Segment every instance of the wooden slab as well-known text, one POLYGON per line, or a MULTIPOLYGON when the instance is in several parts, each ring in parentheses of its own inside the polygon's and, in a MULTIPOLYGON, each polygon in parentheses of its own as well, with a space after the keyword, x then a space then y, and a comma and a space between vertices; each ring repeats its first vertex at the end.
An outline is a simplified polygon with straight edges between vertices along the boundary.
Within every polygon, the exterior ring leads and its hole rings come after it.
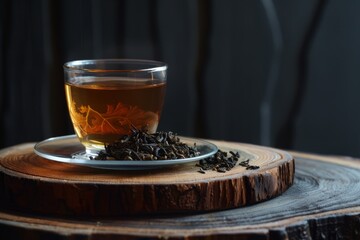
POLYGON ((205 175, 198 172, 199 168, 193 163, 155 170, 139 171, 113 171, 96 169, 51 161, 40 157, 33 153, 33 144, 20 145, 3 150, 0 154, 0 185, 1 203, 9 208, 28 212, 64 216, 76 216, 80 217, 93 216, 115 216, 139 214, 178 213, 188 213, 229 209, 256 203, 278 196, 292 185, 294 177, 294 159, 287 153, 279 150, 251 145, 216 142, 220 149, 240 151, 241 160, 250 159, 251 164, 261 166, 256 170, 247 170, 243 167, 237 166, 230 171, 223 173, 208 170, 205 175))
POLYGON ((292 187, 276 198, 253 205, 235 209, 214 212, 179 215, 118 217, 113 219, 103 218, 90 218, 79 220, 76 216, 56 218, 33 213, 29 214, 11 211, 7 209, 0 209, 0 239, 68 239, 75 240, 90 239, 94 240, 133 239, 226 239, 286 240, 290 239, 299 240, 336 239, 360 239, 360 160, 296 153, 292 152, 296 162, 295 180, 292 187))

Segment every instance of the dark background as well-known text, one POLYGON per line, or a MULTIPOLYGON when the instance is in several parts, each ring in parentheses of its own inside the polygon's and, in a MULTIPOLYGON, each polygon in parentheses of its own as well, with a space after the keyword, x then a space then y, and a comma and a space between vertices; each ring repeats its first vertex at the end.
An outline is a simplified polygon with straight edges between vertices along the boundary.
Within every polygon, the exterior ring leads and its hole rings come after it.
POLYGON ((360 75, 360 1, 300 0, 296 1, 264 0, 97 0, 0 0, 0 148, 20 143, 40 141, 46 138, 73 133, 65 103, 62 66, 64 62, 79 59, 106 58, 135 58, 159 60, 168 63, 168 84, 166 101, 159 130, 171 130, 183 135, 260 144, 281 148, 329 154, 339 154, 360 157, 360 75))

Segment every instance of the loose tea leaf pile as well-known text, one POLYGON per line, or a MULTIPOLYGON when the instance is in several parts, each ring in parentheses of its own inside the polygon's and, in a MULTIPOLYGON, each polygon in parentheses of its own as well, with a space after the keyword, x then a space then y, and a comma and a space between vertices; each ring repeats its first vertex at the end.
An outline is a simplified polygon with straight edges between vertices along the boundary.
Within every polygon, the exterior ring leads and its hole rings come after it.
POLYGON ((117 159, 126 160, 155 160, 178 159, 189 158, 197 156, 200 154, 195 145, 191 147, 186 144, 181 142, 177 134, 170 132, 157 132, 153 134, 149 134, 143 130, 132 129, 132 134, 125 136, 111 144, 105 145, 105 150, 99 152, 98 156, 95 157, 95 160, 113 160, 117 159))
POLYGON ((200 160, 198 164, 196 165, 200 168, 199 172, 204 173, 205 170, 215 170, 219 172, 225 172, 231 170, 236 164, 239 158, 239 153, 235 153, 231 151, 230 152, 231 156, 227 157, 228 153, 220 150, 218 150, 213 156, 200 160))
MULTIPOLYGON (((200 167, 199 172, 204 174, 206 170, 213 170, 219 172, 224 172, 229 171, 236 166, 237 163, 241 155, 237 152, 229 151, 230 155, 228 157, 228 153, 220 150, 218 150, 218 152, 212 156, 201 160, 199 162, 196 166, 200 167)), ((246 167, 247 170, 254 170, 259 168, 259 166, 251 165, 249 163, 250 159, 248 159, 239 163, 239 166, 246 167)))
MULTIPOLYGON (((99 152, 97 156, 93 159, 101 160, 151 160, 181 159, 195 157, 200 154, 195 145, 192 147, 180 141, 180 140, 176 133, 170 132, 157 132, 153 134, 149 134, 145 131, 133 128, 131 134, 123 137, 111 144, 105 145, 105 150, 99 152)), ((235 167, 240 157, 239 153, 231 151, 227 152, 219 150, 212 156, 201 160, 195 165, 201 168, 198 172, 203 173, 207 170, 214 170, 218 172, 225 172, 230 170, 235 167)), ((259 166, 251 165, 249 163, 249 159, 239 162, 239 166, 245 167, 248 170, 254 170, 259 168, 259 166)))

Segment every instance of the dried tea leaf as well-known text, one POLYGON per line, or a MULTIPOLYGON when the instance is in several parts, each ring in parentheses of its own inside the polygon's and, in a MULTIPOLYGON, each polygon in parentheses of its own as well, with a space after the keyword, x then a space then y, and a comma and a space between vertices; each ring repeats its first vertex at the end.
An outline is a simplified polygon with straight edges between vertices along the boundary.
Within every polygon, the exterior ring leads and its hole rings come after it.
MULTIPOLYGON (((235 167, 241 155, 237 152, 229 151, 230 155, 228 157, 228 153, 224 151, 218 150, 218 152, 212 156, 201 160, 195 165, 201 168, 198 172, 203 173, 207 170, 211 170, 223 173, 230 170, 235 167)), ((249 163, 250 159, 246 159, 246 160, 240 162, 238 165, 246 168, 246 170, 254 170, 259 168, 259 166, 250 165, 249 163)))
POLYGON ((99 160, 154 160, 181 159, 194 157, 200 154, 195 145, 192 147, 180 141, 179 137, 174 132, 157 132, 153 134, 149 134, 144 130, 139 130, 134 127, 133 126, 131 135, 127 135, 112 143, 105 146, 105 151, 100 151, 94 159, 99 160))

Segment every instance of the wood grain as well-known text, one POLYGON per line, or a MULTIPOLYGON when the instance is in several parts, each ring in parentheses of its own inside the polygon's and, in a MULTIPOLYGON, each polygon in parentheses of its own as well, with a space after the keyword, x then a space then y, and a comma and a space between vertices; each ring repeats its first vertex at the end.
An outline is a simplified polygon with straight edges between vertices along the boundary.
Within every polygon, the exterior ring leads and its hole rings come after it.
POLYGON ((0 239, 11 236, 15 239, 151 239, 276 239, 360 239, 360 183, 360 161, 347 158, 329 157, 292 152, 296 162, 295 180, 293 186, 281 195, 273 199, 250 206, 228 210, 205 213, 158 216, 126 217, 120 217, 112 219, 104 218, 89 218, 85 220, 78 220, 74 217, 60 217, 41 216, 35 213, 29 214, 14 212, 6 209, 0 210, 0 239))
POLYGON ((0 175, 3 180, 0 183, 0 192, 2 196, 2 205, 6 206, 11 209, 44 214, 62 216, 95 217, 100 216, 104 217, 125 215, 144 214, 199 212, 229 209, 256 203, 275 197, 282 193, 292 185, 294 177, 294 160, 288 153, 278 150, 251 145, 241 144, 228 144, 217 142, 218 146, 224 150, 235 150, 240 152, 241 157, 239 161, 250 159, 250 163, 261 167, 256 170, 249 170, 238 165, 230 171, 223 173, 208 170, 205 175, 198 172, 199 167, 192 163, 154 170, 130 171, 111 171, 73 165, 51 161, 40 157, 33 153, 33 144, 22 145, 2 151, 0 155, 0 175))

